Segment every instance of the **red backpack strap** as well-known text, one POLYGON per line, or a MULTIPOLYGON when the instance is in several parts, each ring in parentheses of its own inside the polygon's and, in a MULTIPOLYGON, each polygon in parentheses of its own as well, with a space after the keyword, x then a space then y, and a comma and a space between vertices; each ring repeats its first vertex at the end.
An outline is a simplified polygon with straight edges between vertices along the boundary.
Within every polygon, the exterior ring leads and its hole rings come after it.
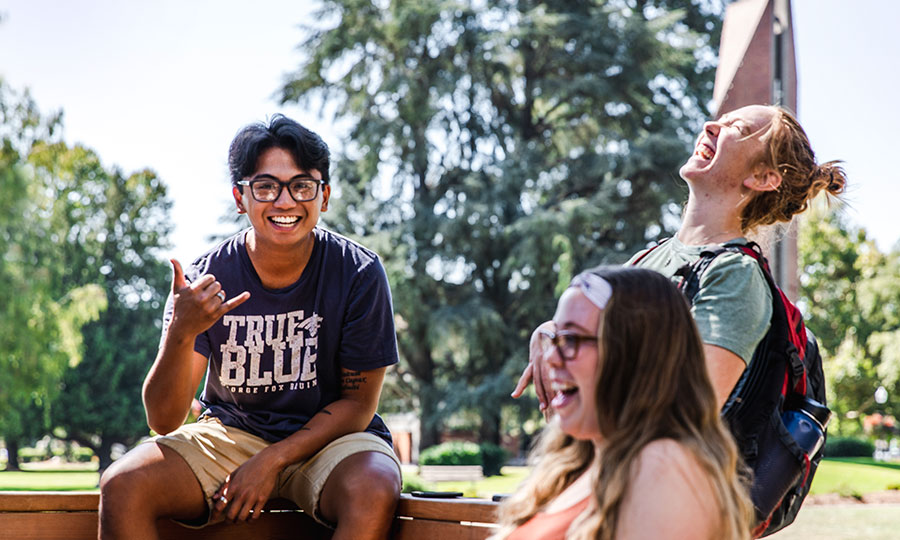
POLYGON ((640 254, 630 265, 635 266, 642 260, 653 251, 664 243, 670 239, 668 238, 664 238, 659 240, 656 244, 650 247, 640 254))

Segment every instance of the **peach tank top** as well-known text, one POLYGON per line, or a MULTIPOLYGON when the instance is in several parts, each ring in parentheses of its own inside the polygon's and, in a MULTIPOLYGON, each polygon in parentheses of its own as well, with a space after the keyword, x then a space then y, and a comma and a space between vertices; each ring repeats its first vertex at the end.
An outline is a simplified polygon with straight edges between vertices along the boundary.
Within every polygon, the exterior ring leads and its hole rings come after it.
POLYGON ((558 512, 550 513, 539 512, 528 521, 513 531, 506 540, 564 540, 566 532, 574 520, 587 508, 590 497, 586 497, 580 502, 567 509, 558 512))

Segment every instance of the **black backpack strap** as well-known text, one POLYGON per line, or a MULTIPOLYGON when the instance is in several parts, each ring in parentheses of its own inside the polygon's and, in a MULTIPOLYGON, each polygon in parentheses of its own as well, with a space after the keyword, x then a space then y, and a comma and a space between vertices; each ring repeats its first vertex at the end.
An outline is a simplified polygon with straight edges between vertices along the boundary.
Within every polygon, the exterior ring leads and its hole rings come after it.
POLYGON ((694 262, 686 264, 676 270, 675 275, 681 278, 677 286, 683 293, 692 305, 699 290, 700 279, 714 259, 723 253, 728 251, 721 246, 715 249, 702 251, 699 256, 694 262))
POLYGON ((767 281, 770 285, 774 285, 768 265, 759 245, 754 242, 745 243, 727 243, 702 251, 695 261, 687 264, 676 270, 675 275, 681 277, 678 287, 692 304, 696 295, 699 291, 701 278, 715 258, 724 253, 736 253, 751 256, 760 264, 767 281))

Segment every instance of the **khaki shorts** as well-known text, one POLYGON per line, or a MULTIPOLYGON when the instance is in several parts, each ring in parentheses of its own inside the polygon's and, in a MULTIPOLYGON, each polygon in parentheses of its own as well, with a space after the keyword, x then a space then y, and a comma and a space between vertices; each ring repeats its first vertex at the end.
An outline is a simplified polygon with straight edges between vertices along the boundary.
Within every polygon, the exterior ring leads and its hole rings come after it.
MULTIPOLYGON (((170 434, 153 438, 148 441, 162 444, 175 451, 185 460, 196 476, 204 493, 209 511, 207 515, 199 521, 183 522, 187 525, 201 527, 208 524, 214 501, 212 497, 230 473, 251 457, 272 443, 240 429, 224 425, 218 419, 208 417, 192 424, 186 424, 170 434)), ((324 484, 335 467, 342 461, 353 454, 370 451, 379 452, 389 456, 397 465, 399 474, 400 464, 391 446, 378 436, 365 432, 354 432, 334 440, 309 459, 286 467, 279 475, 275 489, 270 498, 287 498, 317 521, 329 527, 335 526, 324 520, 318 511, 318 504, 324 484)))

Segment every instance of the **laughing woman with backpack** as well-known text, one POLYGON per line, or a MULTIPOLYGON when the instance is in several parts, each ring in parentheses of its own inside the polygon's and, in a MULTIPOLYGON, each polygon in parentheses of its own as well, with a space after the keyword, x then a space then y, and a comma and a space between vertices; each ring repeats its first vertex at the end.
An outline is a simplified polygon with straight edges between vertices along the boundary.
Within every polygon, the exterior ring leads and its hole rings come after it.
MULTIPOLYGON (((747 237, 763 226, 787 222, 807 208, 810 200, 823 190, 834 196, 842 193, 846 183, 845 173, 834 161, 818 164, 804 130, 790 113, 780 107, 752 105, 722 115, 718 120, 707 122, 697 140, 695 151, 679 171, 690 190, 680 229, 673 238, 649 252, 637 253, 628 263, 658 271, 676 280, 678 269, 697 260, 702 252, 726 243, 748 244, 747 237)), ((772 297, 761 268, 753 257, 728 252, 715 259, 704 273, 691 309, 703 341, 707 365, 719 406, 723 405, 768 329, 772 314, 772 297)), ((547 407, 551 395, 543 379, 546 370, 533 368, 540 360, 537 340, 539 328, 532 336, 529 364, 512 395, 518 398, 533 378, 542 409, 547 407)))
POLYGON ((539 343, 555 395, 552 404, 556 414, 542 434, 532 458, 534 468, 528 480, 500 506, 500 530, 491 540, 562 540, 664 538, 672 540, 742 540, 750 538, 752 508, 737 471, 737 449, 719 417, 715 395, 704 365, 702 345, 685 298, 667 278, 653 271, 635 268, 597 268, 578 275, 561 297, 553 320, 539 331, 539 343))

